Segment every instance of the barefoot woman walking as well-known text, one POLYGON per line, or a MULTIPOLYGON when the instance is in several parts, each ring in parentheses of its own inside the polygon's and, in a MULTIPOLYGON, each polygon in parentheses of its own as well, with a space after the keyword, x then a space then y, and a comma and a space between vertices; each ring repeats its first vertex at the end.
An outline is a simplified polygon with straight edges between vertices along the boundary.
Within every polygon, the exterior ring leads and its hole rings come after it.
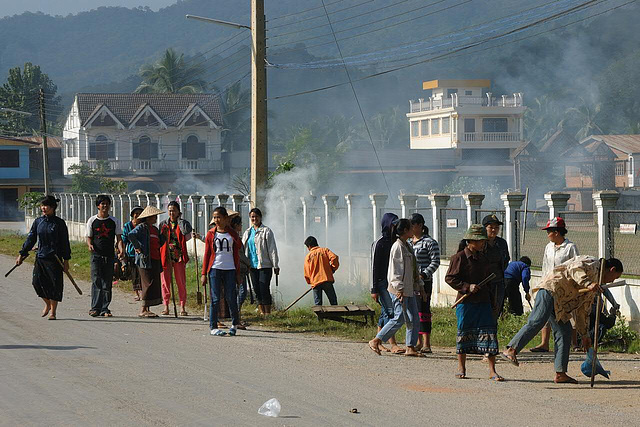
POLYGON ((43 215, 35 220, 16 261, 17 266, 21 264, 38 240, 38 249, 34 265, 32 283, 37 295, 45 302, 45 307, 42 313, 42 317, 49 315, 48 320, 55 320, 58 302, 62 301, 63 293, 63 271, 68 271, 71 252, 67 227, 65 221, 55 215, 57 200, 52 196, 46 196, 40 202, 40 208, 43 215), (62 258, 64 267, 59 266, 62 258))

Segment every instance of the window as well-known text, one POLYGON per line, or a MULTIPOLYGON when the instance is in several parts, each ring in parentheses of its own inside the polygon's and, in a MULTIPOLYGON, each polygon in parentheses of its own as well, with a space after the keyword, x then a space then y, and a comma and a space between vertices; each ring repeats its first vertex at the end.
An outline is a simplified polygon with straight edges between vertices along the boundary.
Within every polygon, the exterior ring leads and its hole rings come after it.
POLYGON ((458 89, 447 89, 447 98, 450 98, 452 94, 456 94, 458 93, 458 89))
POLYGON ((482 122, 483 132, 487 132, 491 133, 498 132, 508 132, 508 127, 507 118, 484 118, 482 122))
POLYGON ((115 144, 113 141, 109 141, 105 135, 98 135, 94 142, 89 143, 89 159, 103 160, 114 159, 115 157, 115 144))
POLYGON ((626 161, 622 161, 620 162, 616 162, 615 165, 615 175, 618 176, 625 176, 626 174, 626 161))
POLYGON ((420 123, 421 130, 420 131, 421 136, 428 136, 429 134, 428 120, 421 120, 420 123))
POLYGON ((464 121, 464 132, 467 133, 471 133, 475 132, 475 119, 471 118, 465 118, 464 121))
POLYGON ((152 142, 151 138, 146 135, 142 135, 138 140, 133 143, 133 158, 143 160, 155 159, 158 158, 158 142, 152 142))
POLYGON ((0 167, 5 168, 20 168, 20 159, 19 150, 15 149, 16 150, 0 150, 0 167))
POLYGON ((206 158, 205 142, 199 142, 198 136, 192 135, 187 138, 186 142, 182 142, 182 158, 185 159, 193 160, 206 158))
POLYGON ((470 96, 472 95, 472 91, 470 90, 466 90, 465 92, 465 96, 470 96))
POLYGON ((411 124, 411 136, 414 137, 418 137, 419 135, 419 122, 417 121, 412 121, 411 124))
POLYGON ((431 122, 431 133, 432 135, 436 135, 440 133, 440 119, 432 119, 431 122))
POLYGON ((445 117, 443 118, 442 119, 442 134, 449 134, 450 132, 450 119, 449 117, 445 117))

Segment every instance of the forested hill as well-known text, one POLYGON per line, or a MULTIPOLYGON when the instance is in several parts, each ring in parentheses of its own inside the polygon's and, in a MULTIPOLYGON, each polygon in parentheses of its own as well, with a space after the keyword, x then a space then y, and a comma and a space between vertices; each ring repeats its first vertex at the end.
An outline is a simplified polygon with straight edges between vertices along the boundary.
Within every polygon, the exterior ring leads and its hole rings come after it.
MULTIPOLYGON (((522 41, 516 43, 517 34, 502 46, 497 42, 454 57, 425 63, 355 84, 367 116, 395 107, 406 110, 409 99, 421 98, 421 80, 440 78, 491 78, 494 83, 494 93, 525 92, 525 103, 535 108, 534 99, 554 101, 553 108, 566 109, 582 98, 589 108, 602 103, 604 114, 610 115, 605 131, 625 132, 640 115, 640 85, 636 76, 640 61, 640 33, 635 29, 640 17, 640 6, 635 2, 616 10, 552 32, 547 31, 621 4, 622 0, 602 0, 588 10, 521 33, 522 41)), ((0 74, 3 80, 8 69, 29 61, 40 66, 58 86, 59 92, 68 95, 80 90, 131 91, 139 81, 135 76, 142 64, 156 61, 169 46, 198 62, 211 57, 204 65, 208 70, 208 79, 220 87, 249 71, 248 39, 222 54, 216 46, 236 34, 238 30, 187 20, 186 13, 249 24, 249 0, 185 0, 155 12, 149 9, 104 8, 65 17, 30 13, 0 19, 0 74), (234 64, 218 60, 233 54, 234 64)), ((345 56, 382 51, 485 24, 491 30, 491 21, 543 4, 564 3, 545 0, 325 0, 345 56)), ((266 0, 269 55, 270 63, 302 63, 338 57, 320 0, 266 0)), ((357 117, 353 96, 347 85, 335 89, 269 102, 276 120, 291 124, 321 115, 341 114, 357 117)), ((269 69, 269 97, 303 91, 348 81, 341 67, 318 70, 300 69, 269 69)), ((380 53, 381 62, 351 68, 354 79, 393 68, 394 62, 386 62, 380 53)), ((420 49, 428 48, 428 44, 414 47, 412 56, 418 60, 427 57, 420 49)))

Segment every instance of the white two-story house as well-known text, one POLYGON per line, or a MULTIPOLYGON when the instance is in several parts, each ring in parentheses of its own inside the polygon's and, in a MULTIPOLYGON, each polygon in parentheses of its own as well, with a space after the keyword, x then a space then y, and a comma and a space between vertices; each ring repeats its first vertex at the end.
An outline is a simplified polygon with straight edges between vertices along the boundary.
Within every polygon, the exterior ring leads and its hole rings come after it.
POLYGON ((512 151, 524 143, 523 120, 525 109, 521 93, 497 96, 490 92, 491 81, 482 80, 436 80, 423 82, 423 90, 430 91, 430 96, 414 101, 410 101, 410 110, 407 114, 410 125, 410 149, 434 150, 434 154, 453 153, 457 175, 468 176, 487 176, 513 179, 513 166, 509 159, 512 151))
POLYGON ((171 185, 181 176, 194 176, 204 179, 222 173, 221 146, 221 134, 223 123, 219 96, 215 94, 148 94, 126 93, 77 93, 64 126, 63 166, 64 174, 68 176, 70 165, 86 164, 94 168, 100 160, 108 162, 110 175, 129 182, 129 188, 142 188, 152 191, 177 191, 171 185))

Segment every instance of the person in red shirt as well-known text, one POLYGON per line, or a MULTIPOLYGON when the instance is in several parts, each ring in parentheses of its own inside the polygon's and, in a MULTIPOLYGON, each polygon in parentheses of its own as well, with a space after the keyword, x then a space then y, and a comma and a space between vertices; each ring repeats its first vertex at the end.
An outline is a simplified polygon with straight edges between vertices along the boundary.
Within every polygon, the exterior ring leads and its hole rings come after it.
POLYGON ((331 305, 337 305, 337 298, 334 286, 334 273, 339 267, 339 257, 327 248, 318 247, 317 239, 313 236, 308 236, 304 243, 309 252, 305 257, 304 268, 304 273, 306 281, 313 289, 314 305, 322 305, 322 291, 326 294, 331 305))

